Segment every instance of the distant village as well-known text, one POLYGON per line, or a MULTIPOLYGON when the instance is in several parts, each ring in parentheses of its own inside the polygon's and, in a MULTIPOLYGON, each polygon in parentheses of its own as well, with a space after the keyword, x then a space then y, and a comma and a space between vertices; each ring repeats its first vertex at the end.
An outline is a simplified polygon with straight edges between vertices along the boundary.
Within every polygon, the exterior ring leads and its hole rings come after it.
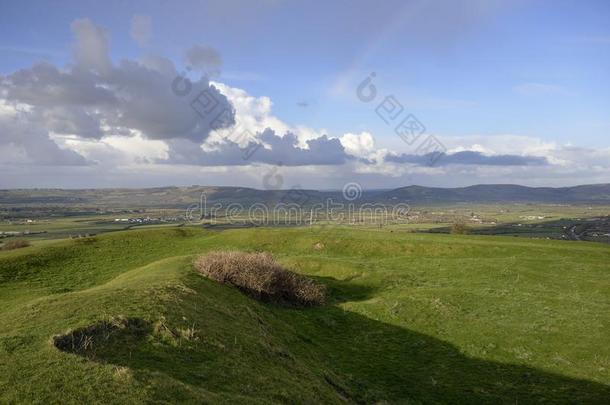
POLYGON ((148 223, 146 224, 163 223, 167 223, 180 222, 185 218, 177 217, 152 217, 146 216, 148 217, 124 218, 114 218, 114 222, 137 224, 148 223))
MULTIPOLYGON (((97 224, 108 223, 117 223, 129 225, 145 225, 175 223, 184 221, 184 217, 176 216, 162 216, 156 217, 146 216, 144 217, 135 217, 119 218, 100 220, 97 224)), ((27 230, 12 231, 4 231, 0 230, 0 238, 29 236, 48 233, 48 230, 27 230)), ((41 224, 48 223, 48 220, 40 220, 24 218, 24 219, 6 221, 7 224, 12 225, 19 225, 23 226, 32 225, 37 225, 39 228, 41 224)), ((76 237, 91 236, 95 234, 77 234, 76 237)), ((74 235, 70 235, 72 238, 74 235)))
POLYGON ((0 231, 0 238, 9 237, 21 236, 25 236, 48 233, 46 232, 48 231, 34 231, 26 230, 24 231, 0 231))

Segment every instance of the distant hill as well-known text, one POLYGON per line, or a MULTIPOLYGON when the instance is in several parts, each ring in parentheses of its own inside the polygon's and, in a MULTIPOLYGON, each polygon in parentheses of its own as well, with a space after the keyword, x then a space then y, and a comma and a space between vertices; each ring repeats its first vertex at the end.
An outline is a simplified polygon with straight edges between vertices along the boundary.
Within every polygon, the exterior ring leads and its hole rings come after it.
POLYGON ((570 187, 555 188, 547 187, 530 187, 506 184, 498 184, 494 185, 479 185, 457 188, 437 188, 417 186, 409 186, 395 189, 378 195, 377 199, 386 201, 391 200, 417 202, 531 202, 558 203, 610 203, 610 184, 585 185, 570 187))
MULTIPOLYGON (((190 187, 163 187, 135 189, 122 188, 108 189, 22 189, 0 190, 0 206, 6 207, 25 206, 50 206, 123 208, 132 207, 148 207, 181 208, 186 205, 199 202, 202 195, 206 197, 209 204, 220 203, 224 204, 235 203, 243 204, 289 202, 307 205, 322 202, 330 198, 338 202, 343 200, 341 191, 294 190, 264 190, 241 187, 188 186, 190 187)), ((559 188, 497 184, 499 185, 479 185, 457 188, 439 188, 418 186, 414 185, 390 190, 374 190, 366 191, 353 203, 454 203, 459 202, 478 203, 520 202, 565 203, 610 204, 610 184, 585 185, 559 188)))

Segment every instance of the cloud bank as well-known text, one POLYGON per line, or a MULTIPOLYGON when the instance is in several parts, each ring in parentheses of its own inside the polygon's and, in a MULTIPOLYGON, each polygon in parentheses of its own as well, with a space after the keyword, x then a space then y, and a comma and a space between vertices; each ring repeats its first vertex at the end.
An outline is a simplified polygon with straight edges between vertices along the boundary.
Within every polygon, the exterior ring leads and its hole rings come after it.
MULTIPOLYGON (((180 70, 170 59, 154 55, 114 62, 110 55, 110 34, 88 19, 79 19, 70 24, 74 37, 71 62, 64 68, 42 62, 0 77, 0 164, 5 173, 11 173, 0 186, 71 186, 87 182, 92 186, 156 184, 226 184, 260 186, 261 172, 278 166, 297 183, 311 187, 338 187, 346 181, 359 181, 374 187, 394 187, 417 182, 434 185, 464 185, 479 182, 507 182, 502 179, 531 184, 533 180, 555 185, 565 181, 577 182, 608 181, 610 151, 547 143, 535 137, 507 136, 437 137, 448 149, 432 159, 429 153, 418 153, 405 144, 397 151, 377 146, 378 137, 369 131, 330 134, 327 130, 288 124, 273 114, 271 100, 264 96, 256 97, 243 90, 209 78, 219 75, 223 64, 221 53, 207 45, 195 45, 184 52, 185 71, 180 70)), ((152 21, 147 16, 134 16, 130 34, 139 46, 147 47, 152 37, 152 21)), ((520 92, 548 91, 553 89, 527 84, 520 92)))

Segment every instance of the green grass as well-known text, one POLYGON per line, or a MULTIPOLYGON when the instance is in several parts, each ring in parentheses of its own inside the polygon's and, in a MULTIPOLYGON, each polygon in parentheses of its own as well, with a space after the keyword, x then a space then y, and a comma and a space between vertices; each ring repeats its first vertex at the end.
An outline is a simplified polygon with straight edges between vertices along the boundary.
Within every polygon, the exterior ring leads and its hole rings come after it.
POLYGON ((196 402, 307 403, 328 402, 451 403, 500 402, 607 403, 610 396, 610 247, 599 244, 477 236, 420 234, 343 228, 297 228, 206 231, 190 228, 167 228, 102 234, 93 238, 47 243, 0 254, 0 403, 25 402, 196 402), (313 277, 328 286, 333 300, 326 307, 298 310, 259 303, 230 288, 196 275, 190 264, 196 254, 218 249, 270 251, 289 269, 313 277), (143 335, 126 330, 107 340, 94 341, 95 357, 59 351, 52 343, 53 336, 119 316, 141 319, 148 325, 143 335), (313 248, 318 241, 325 246, 321 251, 313 248))

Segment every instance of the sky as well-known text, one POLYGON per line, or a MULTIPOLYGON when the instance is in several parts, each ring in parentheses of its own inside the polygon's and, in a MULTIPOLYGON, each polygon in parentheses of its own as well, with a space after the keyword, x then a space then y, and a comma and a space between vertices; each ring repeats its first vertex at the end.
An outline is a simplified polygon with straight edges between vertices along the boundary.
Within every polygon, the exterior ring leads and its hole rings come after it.
POLYGON ((243 1, 65 1, 52 3, 0 0, 0 188, 60 187, 65 188, 128 187, 202 185, 292 188, 341 189, 346 183, 357 183, 366 189, 395 188, 413 184, 444 187, 505 183, 535 186, 565 186, 610 182, 610 1, 436 0, 302 2, 283 0, 243 1))

